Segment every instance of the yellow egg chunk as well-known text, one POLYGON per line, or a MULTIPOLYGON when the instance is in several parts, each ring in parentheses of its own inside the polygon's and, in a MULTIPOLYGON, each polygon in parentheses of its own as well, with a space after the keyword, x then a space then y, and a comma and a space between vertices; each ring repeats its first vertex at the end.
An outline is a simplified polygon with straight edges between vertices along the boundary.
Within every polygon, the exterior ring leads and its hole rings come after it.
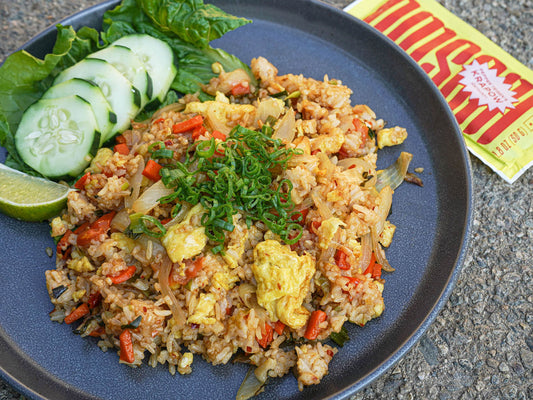
POLYGON ((204 208, 199 204, 190 210, 184 220, 180 223, 170 227, 161 240, 161 241, 173 263, 181 262, 185 259, 191 258, 199 254, 204 248, 208 241, 204 227, 200 225, 200 217, 204 212, 204 208), (191 224, 191 218, 194 221, 191 224))
POLYGON ((189 323, 203 324, 208 325, 216 323, 215 312, 215 308, 216 300, 214 294, 210 293, 206 294, 202 292, 193 313, 189 317, 187 321, 189 323))
POLYGON ((328 248, 339 227, 347 225, 343 221, 336 217, 332 217, 323 221, 318 229, 319 242, 319 246, 323 249, 328 248))
POLYGON ((275 240, 267 240, 258 244, 254 250, 254 262, 252 266, 252 270, 257 283, 257 303, 266 309, 272 321, 280 320, 286 325, 294 329, 298 329, 305 325, 310 313, 301 305, 309 290, 310 281, 315 272, 315 263, 313 258, 308 255, 298 256, 296 252, 290 250, 290 246, 285 246, 275 240))

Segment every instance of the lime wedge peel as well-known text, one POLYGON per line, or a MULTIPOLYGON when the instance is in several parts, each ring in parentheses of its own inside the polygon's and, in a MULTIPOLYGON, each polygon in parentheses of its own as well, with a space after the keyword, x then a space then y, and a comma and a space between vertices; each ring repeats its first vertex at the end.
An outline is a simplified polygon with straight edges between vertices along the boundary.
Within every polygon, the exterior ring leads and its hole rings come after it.
POLYGON ((66 204, 69 187, 42 178, 34 177, 8 167, 0 163, 0 211, 5 214, 14 218, 25 221, 43 221, 51 218, 59 214, 66 204))

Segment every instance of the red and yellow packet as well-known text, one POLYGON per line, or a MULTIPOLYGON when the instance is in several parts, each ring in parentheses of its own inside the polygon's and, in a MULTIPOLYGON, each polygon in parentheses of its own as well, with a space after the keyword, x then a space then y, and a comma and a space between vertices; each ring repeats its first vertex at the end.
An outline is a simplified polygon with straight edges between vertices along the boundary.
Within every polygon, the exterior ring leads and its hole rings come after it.
POLYGON ((457 17, 433 0, 358 0, 345 8, 346 12, 366 22, 383 33, 397 44, 413 58, 430 77, 446 99, 460 126, 468 149, 509 183, 513 182, 533 164, 533 71, 519 62, 478 31, 457 17))

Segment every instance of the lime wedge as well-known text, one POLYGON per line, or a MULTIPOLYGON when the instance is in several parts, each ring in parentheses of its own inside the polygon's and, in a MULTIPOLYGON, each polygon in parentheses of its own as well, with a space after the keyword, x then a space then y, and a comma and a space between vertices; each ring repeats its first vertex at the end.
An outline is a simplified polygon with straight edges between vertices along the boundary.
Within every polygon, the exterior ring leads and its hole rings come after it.
POLYGON ((69 189, 68 187, 57 183, 40 178, 34 177, 0 164, 0 211, 12 217, 25 221, 41 221, 57 216, 65 206, 69 189))

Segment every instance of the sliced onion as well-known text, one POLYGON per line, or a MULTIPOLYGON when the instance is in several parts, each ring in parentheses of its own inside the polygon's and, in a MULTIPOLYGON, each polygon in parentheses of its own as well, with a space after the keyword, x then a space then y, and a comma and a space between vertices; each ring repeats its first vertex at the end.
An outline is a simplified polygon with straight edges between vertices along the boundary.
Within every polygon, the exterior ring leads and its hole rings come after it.
POLYGON ((323 220, 329 219, 329 218, 333 217, 333 214, 327 204, 316 191, 311 192, 311 197, 313 200, 315 205, 321 216, 323 220))
POLYGON ((247 400, 257 395, 263 391, 266 382, 261 382, 256 376, 254 372, 254 367, 250 367, 236 395, 236 400, 247 400))
POLYGON ((166 112, 177 112, 181 111, 185 109, 185 105, 181 103, 172 103, 160 109, 154 113, 151 119, 156 121, 159 117, 159 116, 166 112))
POLYGON ((392 190, 389 186, 385 186, 380 192, 380 202, 379 206, 377 210, 378 220, 374 227, 375 230, 378 236, 382 233, 386 219, 389 214, 392 203, 392 190))
POLYGON ((371 259, 372 251, 372 240, 371 235, 372 234, 368 233, 361 237, 361 254, 357 268, 362 271, 365 271, 369 264, 371 259))
POLYGON ((290 143, 294 139, 296 131, 295 111, 290 107, 283 117, 276 123, 274 132, 272 136, 275 139, 279 139, 286 144, 290 143))
POLYGON ((392 272, 395 270, 390 264, 386 258, 385 254, 379 242, 379 235, 375 229, 371 228, 372 245, 372 249, 376 258, 376 262, 382 265, 383 270, 387 272, 392 272))
POLYGON ((172 194, 175 191, 172 189, 166 188, 162 180, 159 180, 143 192, 143 194, 132 204, 132 208, 135 212, 140 213, 146 214, 155 207, 159 204, 159 198, 172 194))
POLYGON ((185 326, 186 320, 185 315, 183 311, 179 306, 177 300, 172 291, 169 284, 169 278, 172 268, 172 263, 167 254, 164 254, 160 265, 158 278, 162 294, 164 298, 170 298, 170 308, 172 312, 175 323, 178 328, 181 328, 185 326))
POLYGON ((130 185, 132 189, 131 195, 125 198, 125 208, 130 209, 135 201, 138 197, 140 192, 140 188, 143 176, 142 173, 145 167, 145 163, 143 158, 141 157, 137 170, 130 180, 130 185))
POLYGON ((131 222, 129 216, 128 212, 126 209, 122 209, 115 215, 111 222, 111 227, 114 231, 123 232, 127 229, 131 222))
POLYGON ((278 119, 284 109, 284 103, 282 100, 274 98, 267 98, 266 100, 260 101, 257 108, 256 119, 265 122, 269 116, 271 116, 276 119, 278 119))
POLYGON ((371 164, 364 160, 359 158, 351 157, 352 158, 347 158, 340 160, 337 162, 337 166, 345 170, 349 168, 354 165, 362 167, 363 171, 368 171, 372 170, 372 168, 371 164))
POLYGON ((413 158, 412 154, 406 152, 402 152, 394 164, 393 164, 384 170, 378 173, 377 180, 375 186, 378 191, 380 191, 386 186, 390 186, 393 190, 397 188, 404 180, 409 164, 413 158))
POLYGON ((175 217, 165 224, 164 223, 165 228, 168 228, 182 221, 191 208, 191 206, 187 203, 182 203, 181 209, 180 210, 175 217))

